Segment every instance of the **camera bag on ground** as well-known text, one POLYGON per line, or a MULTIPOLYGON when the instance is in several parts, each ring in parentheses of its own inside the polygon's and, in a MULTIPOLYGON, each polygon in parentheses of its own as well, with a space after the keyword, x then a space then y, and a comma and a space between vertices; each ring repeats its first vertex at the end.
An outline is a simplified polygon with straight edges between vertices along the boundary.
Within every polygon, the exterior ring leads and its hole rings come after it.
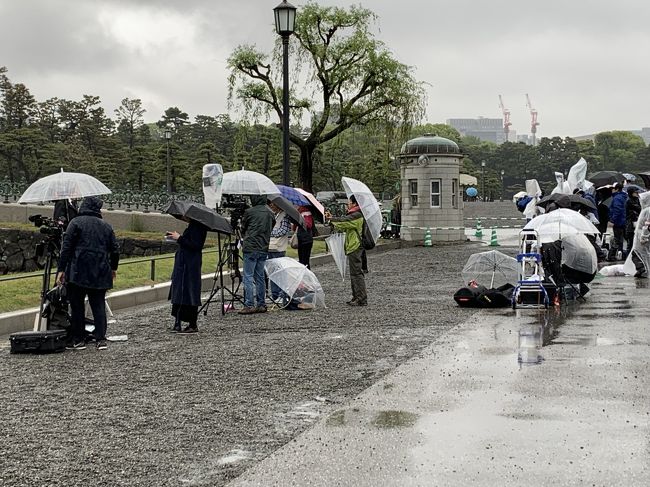
POLYGON ((483 307, 484 305, 478 299, 483 293, 487 291, 487 288, 484 286, 476 284, 477 285, 469 285, 461 288, 454 294, 453 298, 459 306, 464 307, 483 307))
POLYGON ((46 353, 61 352, 65 350, 67 342, 67 334, 66 330, 58 329, 60 330, 30 331, 17 332, 10 335, 10 351, 12 354, 23 353, 46 353))
POLYGON ((64 351, 68 340, 68 330, 70 326, 66 290, 64 286, 57 286, 46 292, 43 304, 42 318, 46 318, 47 330, 43 331, 27 331, 14 333, 10 335, 11 353, 48 353, 64 351))

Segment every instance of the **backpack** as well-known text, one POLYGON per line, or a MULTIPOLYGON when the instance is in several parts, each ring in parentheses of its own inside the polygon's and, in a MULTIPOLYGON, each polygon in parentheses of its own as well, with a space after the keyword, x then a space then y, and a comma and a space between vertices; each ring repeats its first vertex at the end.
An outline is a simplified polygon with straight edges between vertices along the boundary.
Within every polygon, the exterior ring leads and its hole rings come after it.
POLYGON ((361 243, 362 248, 366 250, 372 250, 375 246, 375 242, 368 226, 365 219, 363 221, 362 231, 361 235, 359 235, 361 243))

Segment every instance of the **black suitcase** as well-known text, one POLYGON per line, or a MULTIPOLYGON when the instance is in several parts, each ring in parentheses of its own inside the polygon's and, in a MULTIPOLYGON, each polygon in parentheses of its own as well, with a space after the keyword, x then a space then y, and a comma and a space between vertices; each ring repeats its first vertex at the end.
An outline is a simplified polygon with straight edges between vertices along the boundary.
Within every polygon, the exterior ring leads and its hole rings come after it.
POLYGON ((12 354, 19 353, 46 353, 61 352, 65 350, 67 342, 67 332, 64 330, 47 330, 45 331, 31 331, 17 332, 10 335, 10 351, 12 354))

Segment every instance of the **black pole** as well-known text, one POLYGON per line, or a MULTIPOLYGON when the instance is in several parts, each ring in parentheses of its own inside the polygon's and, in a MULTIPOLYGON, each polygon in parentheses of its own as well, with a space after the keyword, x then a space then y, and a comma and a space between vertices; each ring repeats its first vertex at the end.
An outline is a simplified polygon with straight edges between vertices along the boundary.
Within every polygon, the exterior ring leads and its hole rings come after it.
POLYGON ((482 200, 484 201, 486 200, 485 195, 485 180, 484 171, 485 165, 483 162, 481 166, 482 168, 482 200))
POLYGON ((170 149, 169 138, 167 138, 167 156, 166 154, 167 162, 166 180, 167 192, 169 194, 171 194, 171 174, 170 153, 170 149))
POLYGON ((288 186, 289 184, 289 87, 288 52, 289 34, 285 35, 282 35, 283 53, 283 110, 282 119, 283 141, 283 185, 288 186))

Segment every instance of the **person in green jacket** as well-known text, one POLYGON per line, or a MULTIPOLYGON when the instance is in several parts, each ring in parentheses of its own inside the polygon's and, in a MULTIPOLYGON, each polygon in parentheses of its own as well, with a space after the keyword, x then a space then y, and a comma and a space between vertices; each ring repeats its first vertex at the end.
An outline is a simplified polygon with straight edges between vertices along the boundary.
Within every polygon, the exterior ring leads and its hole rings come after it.
POLYGON ((352 291, 352 299, 345 303, 351 306, 367 306, 367 297, 362 260, 364 250, 361 244, 361 236, 363 229, 364 218, 356 199, 353 194, 349 199, 347 206, 347 211, 345 216, 337 218, 332 218, 329 212, 326 216, 329 220, 332 227, 337 231, 346 233, 345 246, 345 252, 348 257, 352 291))

